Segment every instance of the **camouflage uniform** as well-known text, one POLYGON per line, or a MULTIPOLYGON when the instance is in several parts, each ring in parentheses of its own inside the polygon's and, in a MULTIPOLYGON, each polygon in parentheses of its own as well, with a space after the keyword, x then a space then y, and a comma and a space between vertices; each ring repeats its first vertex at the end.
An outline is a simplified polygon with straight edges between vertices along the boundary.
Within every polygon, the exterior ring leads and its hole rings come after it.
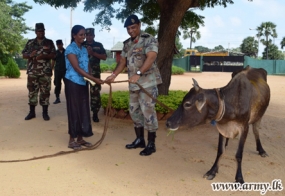
MULTIPOLYGON (((33 58, 28 60, 27 70, 28 78, 27 83, 27 87, 29 91, 29 105, 34 105, 35 107, 38 103, 38 91, 40 91, 40 105, 44 106, 45 105, 49 105, 49 101, 51 86, 51 81, 52 71, 51 67, 50 60, 43 59, 41 60, 36 60, 36 57, 33 58)), ((49 39, 44 38, 41 43, 38 43, 36 38, 34 39, 28 40, 27 44, 22 52, 24 54, 29 54, 33 52, 31 51, 37 50, 37 52, 36 56, 40 55, 41 54, 49 54, 54 53, 55 55, 55 47, 53 41, 49 39)))
MULTIPOLYGON (((158 125, 156 113, 155 108, 155 102, 147 95, 135 84, 129 83, 130 99, 129 111, 133 121, 135 127, 144 127, 150 132, 154 132, 158 129, 158 125)), ((158 43, 156 39, 152 36, 142 31, 136 43, 130 38, 124 41, 124 45, 123 50, 121 56, 127 58, 127 62, 128 74, 129 78, 136 74, 136 73, 141 67, 146 59, 146 54, 151 51, 158 52, 158 43)), ((155 98, 158 96, 158 92, 157 85, 162 83, 161 77, 155 61, 149 70, 148 70, 139 78, 138 83, 144 88, 155 98)))
MULTIPOLYGON (((96 113, 100 110, 101 104, 101 100, 100 96, 101 86, 100 84, 95 84, 94 86, 90 86, 90 91, 91 101, 90 105, 91 109, 92 112, 96 113)), ((88 56, 89 58, 89 62, 91 69, 91 73, 94 77, 99 78, 101 77, 100 63, 100 59, 93 56, 88 56)), ((86 47, 91 46, 93 51, 99 54, 106 54, 106 52, 102 44, 98 42, 93 41, 93 43, 91 44, 87 44, 89 43, 85 42, 82 44, 86 47)))

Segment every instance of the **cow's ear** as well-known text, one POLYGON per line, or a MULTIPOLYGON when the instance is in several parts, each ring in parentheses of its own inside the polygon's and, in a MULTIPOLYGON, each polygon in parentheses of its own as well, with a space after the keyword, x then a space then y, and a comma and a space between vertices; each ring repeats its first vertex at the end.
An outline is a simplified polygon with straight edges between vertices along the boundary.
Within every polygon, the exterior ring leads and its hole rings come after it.
POLYGON ((195 101, 195 103, 196 107, 199 112, 200 114, 201 112, 201 111, 206 102, 206 98, 205 100, 204 96, 200 98, 195 101))
POLYGON ((193 84, 195 91, 197 91, 198 92, 200 88, 197 82, 193 77, 192 79, 194 84, 193 84))

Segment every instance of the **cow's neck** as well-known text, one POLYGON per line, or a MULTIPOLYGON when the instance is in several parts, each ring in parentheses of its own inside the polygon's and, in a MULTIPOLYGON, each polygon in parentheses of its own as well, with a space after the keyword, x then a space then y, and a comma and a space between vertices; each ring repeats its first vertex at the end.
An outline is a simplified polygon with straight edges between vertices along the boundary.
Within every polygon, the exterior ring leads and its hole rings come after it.
POLYGON ((219 108, 214 120, 217 122, 219 122, 223 117, 225 113, 225 105, 224 98, 221 94, 221 93, 220 89, 215 89, 215 92, 216 90, 218 100, 219 108))

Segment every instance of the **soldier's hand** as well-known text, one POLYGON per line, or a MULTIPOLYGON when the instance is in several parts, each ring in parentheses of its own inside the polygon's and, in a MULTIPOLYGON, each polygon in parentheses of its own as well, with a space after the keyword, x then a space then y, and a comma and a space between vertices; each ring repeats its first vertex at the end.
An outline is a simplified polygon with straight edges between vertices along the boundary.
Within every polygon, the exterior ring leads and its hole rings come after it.
POLYGON ((109 76, 103 81, 106 83, 110 84, 110 83, 114 82, 114 81, 116 77, 116 76, 117 75, 113 74, 109 76))
POLYGON ((134 75, 130 78, 129 79, 130 84, 131 83, 135 83, 139 80, 140 76, 138 75, 134 75))
POLYGON ((88 55, 92 55, 93 54, 92 47, 91 46, 87 46, 87 49, 88 55))
POLYGON ((30 58, 32 58, 36 56, 37 51, 35 50, 30 53, 30 58))

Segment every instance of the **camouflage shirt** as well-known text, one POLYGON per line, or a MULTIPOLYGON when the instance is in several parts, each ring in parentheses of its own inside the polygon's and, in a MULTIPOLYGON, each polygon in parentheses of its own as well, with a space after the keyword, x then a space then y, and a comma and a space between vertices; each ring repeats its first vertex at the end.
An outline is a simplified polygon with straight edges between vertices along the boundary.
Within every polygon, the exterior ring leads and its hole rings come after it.
MULTIPOLYGON (((96 57, 88 55, 89 59, 89 63, 91 68, 92 74, 94 76, 99 78, 100 76, 101 71, 100 68, 100 59, 96 57)), ((100 54, 105 54, 106 56, 106 52, 102 44, 98 42, 93 41, 93 43, 92 44, 88 44, 86 41, 82 44, 87 48, 89 46, 93 47, 92 48, 92 51, 97 53, 100 54)))
MULTIPOLYGON (((22 54, 30 54, 33 52, 31 51, 37 50, 36 56, 37 56, 41 54, 47 55, 45 54, 55 54, 56 52, 56 50, 53 41, 49 39, 45 38, 43 39, 41 43, 38 43, 36 38, 34 39, 28 40, 28 41, 23 51, 22 50, 22 54)), ((43 75, 52 76, 52 72, 50 59, 46 59, 36 60, 36 57, 33 58, 28 60, 27 73, 27 74, 32 75, 43 75)))
MULTIPOLYGON (((151 51, 158 52, 158 43, 156 39, 152 36, 151 35, 144 32, 141 32, 137 41, 132 41, 131 38, 130 38, 125 41, 124 42, 124 46, 122 51, 121 56, 127 58, 127 62, 128 74, 129 78, 136 74, 137 71, 141 68, 144 63, 146 59, 146 54, 151 51)), ((147 88, 153 86, 155 86, 162 83, 161 75, 160 75, 156 62, 154 62, 151 67, 150 69, 143 73, 143 74, 138 81, 138 82, 142 87, 147 88)), ((129 83, 129 89, 132 91, 139 90, 139 87, 135 84, 129 83)))

